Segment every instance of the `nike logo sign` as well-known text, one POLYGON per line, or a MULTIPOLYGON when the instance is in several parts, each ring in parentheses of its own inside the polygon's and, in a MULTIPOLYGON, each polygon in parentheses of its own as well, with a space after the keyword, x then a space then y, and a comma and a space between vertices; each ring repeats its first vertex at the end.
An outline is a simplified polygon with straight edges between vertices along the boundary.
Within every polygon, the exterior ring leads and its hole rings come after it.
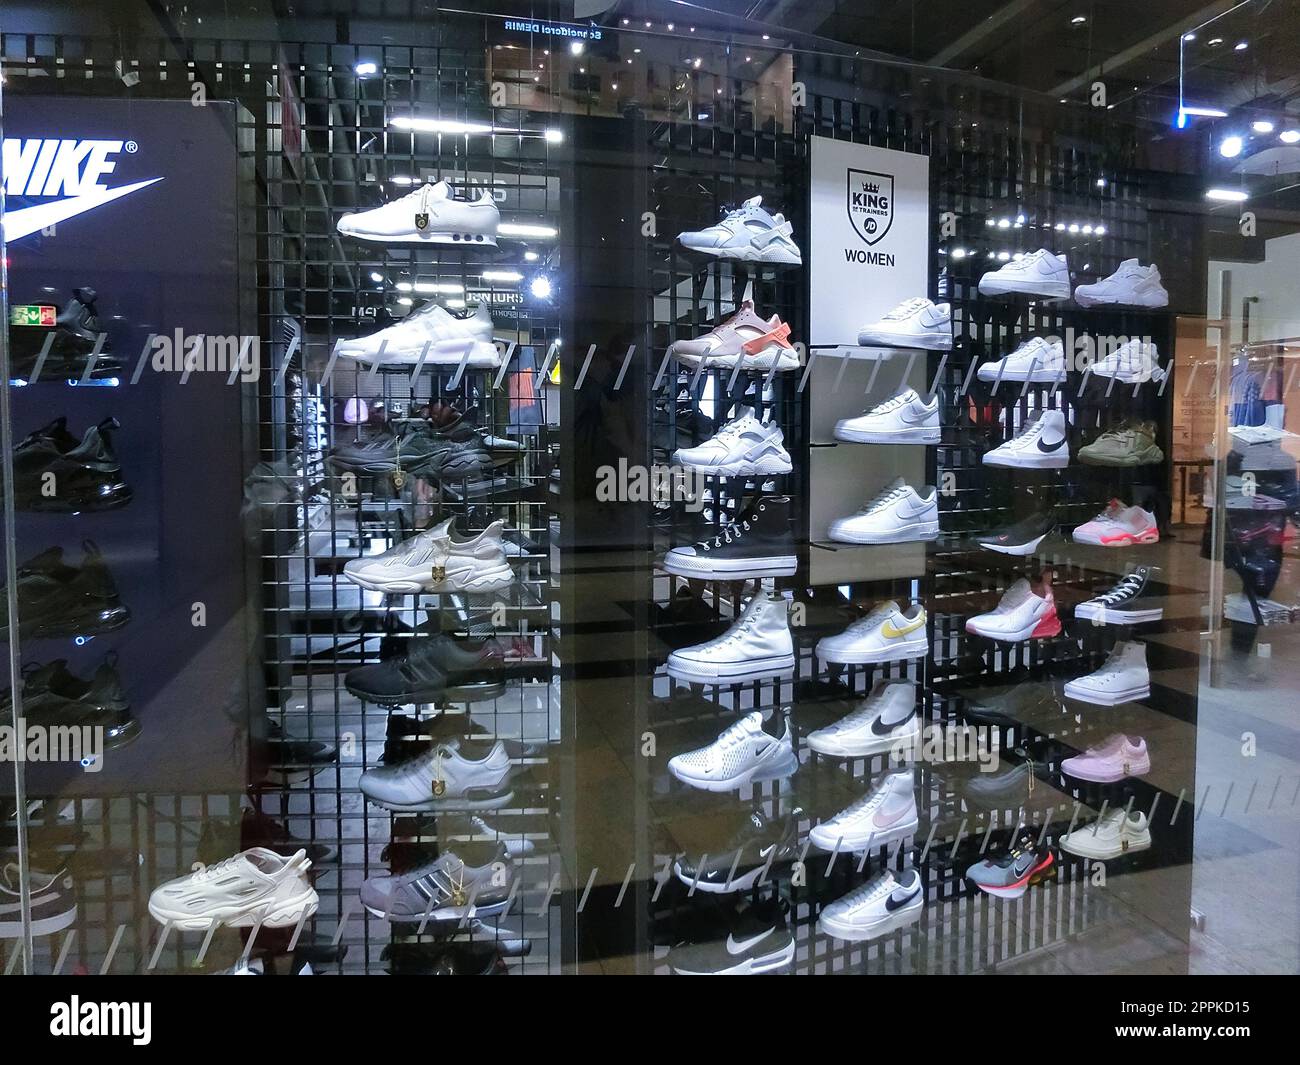
POLYGON ((756 935, 741 941, 737 941, 733 934, 729 934, 726 944, 728 954, 734 956, 751 949, 760 942, 772 934, 773 929, 768 929, 756 935))
POLYGON ((6 241, 13 242, 40 230, 87 212, 161 181, 161 177, 109 189, 102 189, 52 202, 8 211, 4 215, 3 228, 6 241))

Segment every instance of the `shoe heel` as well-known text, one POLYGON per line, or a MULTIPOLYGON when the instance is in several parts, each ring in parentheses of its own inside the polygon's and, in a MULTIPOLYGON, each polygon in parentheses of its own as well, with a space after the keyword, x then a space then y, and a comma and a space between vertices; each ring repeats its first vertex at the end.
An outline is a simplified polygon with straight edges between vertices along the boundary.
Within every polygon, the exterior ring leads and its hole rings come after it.
POLYGON ((1053 637, 1059 635, 1063 629, 1058 615, 1054 607, 1041 619, 1030 635, 1030 639, 1053 637))

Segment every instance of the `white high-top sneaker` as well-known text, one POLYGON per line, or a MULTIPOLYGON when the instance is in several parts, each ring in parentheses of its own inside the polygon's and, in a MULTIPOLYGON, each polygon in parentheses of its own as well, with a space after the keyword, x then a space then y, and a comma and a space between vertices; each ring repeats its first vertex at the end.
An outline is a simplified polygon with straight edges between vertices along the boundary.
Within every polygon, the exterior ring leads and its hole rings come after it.
POLYGON ((1003 467, 1040 469, 1065 467, 1069 465, 1069 453, 1067 428, 1063 412, 1049 408, 1025 424, 1016 436, 983 455, 982 460, 985 465, 1003 467))
POLYGON ((914 791, 914 770, 909 768, 888 774, 875 788, 830 819, 810 829, 809 839, 818 848, 828 851, 859 851, 881 847, 916 834, 919 820, 914 791))
POLYGON ((720 476, 756 476, 792 472, 792 459, 784 447, 782 429, 774 422, 761 422, 750 407, 739 407, 735 418, 723 425, 712 438, 697 446, 677 450, 672 457, 675 463, 708 474, 720 476))
POLYGON ((455 518, 450 518, 378 555, 351 560, 344 567, 345 577, 364 588, 389 594, 406 594, 422 592, 489 592, 506 588, 512 583, 513 575, 502 542, 503 522, 497 521, 473 537, 462 539, 454 530, 455 518))
POLYGON ((942 433, 938 397, 933 395, 927 403, 913 388, 907 388, 858 417, 838 421, 833 434, 839 440, 866 443, 903 444, 938 444, 942 433))
POLYGON ((1150 681, 1146 658, 1145 644, 1135 641, 1123 641, 1115 645, 1105 663, 1093 673, 1067 682, 1064 688, 1065 696, 1079 701, 1104 706, 1113 706, 1126 702, 1150 697, 1150 681))
POLYGON ((752 598, 741 615, 725 633, 711 641, 672 652, 666 661, 669 676, 692 683, 738 683, 766 677, 788 676, 793 672, 795 663, 794 646, 788 618, 788 603, 782 595, 762 592, 752 598))
POLYGON ((1158 268, 1153 264, 1147 267, 1141 266, 1138 259, 1130 259, 1122 262, 1113 274, 1094 283, 1076 286, 1075 299, 1080 306, 1087 307, 1102 304, 1113 304, 1152 308, 1162 308, 1168 305, 1169 296, 1162 284, 1158 268))
POLYGON ((453 315, 436 303, 430 303, 393 325, 364 337, 340 342, 336 348, 338 356, 369 363, 414 365, 423 356, 426 365, 458 364, 467 351, 466 365, 471 368, 488 368, 500 366, 500 354, 492 339, 494 325, 485 304, 480 303, 472 314, 462 318, 453 315))
POLYGON ((880 544, 934 540, 938 537, 939 527, 936 489, 928 486, 921 495, 899 476, 888 484, 858 512, 831 522, 828 534, 832 541, 861 544, 880 544))
POLYGON ((878 320, 863 326, 858 335, 858 344, 864 346, 878 345, 910 347, 934 350, 949 350, 952 346, 951 306, 946 303, 937 305, 926 298, 918 297, 904 301, 878 320))
POLYGON ((341 235, 373 243, 441 244, 479 246, 496 246, 500 215, 490 191, 485 191, 475 200, 456 199, 447 181, 427 184, 393 201, 368 211, 347 213, 338 220, 337 229, 341 235))
POLYGON ((856 758, 889 752, 896 749, 903 753, 911 750, 920 731, 916 708, 915 684, 911 681, 882 679, 876 682, 868 696, 849 714, 830 725, 812 732, 807 737, 809 747, 818 753, 833 757, 856 758))
POLYGON ((986 273, 981 277, 978 287, 980 294, 988 296, 1011 294, 1037 295, 1047 297, 1069 298, 1071 291, 1067 261, 1064 254, 1056 255, 1044 248, 1008 262, 998 269, 986 273))
POLYGON ((1066 380, 1066 370, 1064 350, 1061 341, 1050 342, 1043 337, 1031 337, 1003 358, 982 364, 977 372, 980 381, 993 382, 999 381, 1022 383, 1027 380, 1032 383, 1050 383, 1066 380))
POLYGON ((1159 357, 1156 345, 1135 337, 1107 354, 1092 365, 1091 371, 1094 376, 1105 378, 1115 378, 1119 383, 1132 384, 1163 380, 1166 372, 1159 364, 1159 357))
MULTIPOLYGON (((723 731, 715 741, 704 747, 671 757, 668 764, 669 771, 677 780, 708 791, 728 791, 756 781, 775 779, 793 774, 799 765, 793 749, 790 727, 787 719, 780 733, 774 734, 765 729, 761 712, 753 711, 723 731)), ((778 724, 774 717, 771 726, 778 724)))

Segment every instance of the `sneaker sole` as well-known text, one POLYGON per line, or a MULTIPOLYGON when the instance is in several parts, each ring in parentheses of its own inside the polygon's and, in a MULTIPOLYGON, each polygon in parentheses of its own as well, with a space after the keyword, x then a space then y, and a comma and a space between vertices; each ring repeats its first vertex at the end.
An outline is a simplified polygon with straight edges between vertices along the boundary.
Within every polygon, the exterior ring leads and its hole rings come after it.
POLYGON ((1045 879, 1055 875, 1055 867, 1054 856, 1049 853, 1043 862, 1033 868, 1026 876, 1016 883, 1002 887, 992 887, 987 885, 975 884, 981 891, 999 898, 1020 898, 1025 894, 1029 887, 1045 879))
POLYGON ((680 460, 679 465, 695 472, 710 476, 732 477, 741 476, 762 476, 791 473, 793 468, 792 462, 773 457, 766 457, 757 462, 741 460, 715 465, 702 465, 680 460))
POLYGON ((1075 619, 1096 620, 1104 624, 1131 624, 1161 620, 1163 616, 1163 608, 1156 608, 1140 610, 1127 610, 1123 608, 1109 608, 1085 602, 1075 608, 1075 619))
POLYGON ((1131 688, 1119 693, 1101 693, 1078 687, 1074 682, 1067 682, 1063 690, 1064 696, 1079 702, 1102 706, 1115 706, 1128 702, 1150 698, 1150 689, 1149 684, 1131 688))
POLYGON ((1009 633, 1005 632, 982 631, 980 627, 974 624, 975 619, 968 620, 965 625, 965 631, 970 634, 1007 643, 1018 643, 1032 639, 1053 637, 1060 634, 1061 628, 1058 616, 1054 608, 1028 625, 1009 633))
POLYGON ((428 579, 421 579, 414 575, 396 576, 385 579, 376 579, 363 573, 349 572, 345 567, 344 574, 348 580, 362 588, 385 594, 406 594, 460 592, 487 592, 501 590, 513 584, 513 572, 508 563, 501 563, 488 570, 480 571, 468 571, 464 574, 449 574, 446 580, 438 582, 428 579))
POLYGON ((999 545, 988 542, 978 541, 980 548, 1011 556, 1024 557, 1033 553, 1038 547, 1048 534, 1045 533, 1038 537, 1021 545, 999 545))
POLYGON ((682 872, 679 863, 675 862, 673 868, 674 874, 680 882, 688 887, 703 893, 714 894, 729 894, 749 891, 757 884, 766 869, 765 865, 757 866, 733 877, 730 882, 714 883, 702 879, 698 880, 682 872))
POLYGON ((885 432, 855 429, 837 425, 833 434, 836 439, 848 442, 876 444, 913 444, 924 445, 941 443, 941 430, 937 428, 914 428, 885 432))
POLYGON ((315 890, 310 888, 291 899, 278 901, 272 909, 266 903, 241 912, 228 913, 224 915, 200 916, 173 914, 159 907, 151 900, 148 905, 149 912, 159 923, 168 924, 179 931, 206 931, 215 924, 233 928, 248 927, 261 923, 262 927, 277 928, 294 926, 316 914, 319 904, 319 897, 315 890))
POLYGON ((755 262, 782 265, 802 266, 802 255, 792 255, 780 247, 773 251, 767 251, 751 244, 743 247, 694 248, 679 241, 678 245, 688 253, 719 259, 747 262, 755 262))
POLYGON ((450 798, 430 798, 411 803, 390 802, 367 796, 368 800, 385 809, 397 812, 469 812, 500 809, 513 800, 513 790, 482 796, 473 796, 469 795, 450 798))
MULTIPOLYGON (((1000 378, 1002 382, 1021 383, 1050 384, 1058 382, 1063 382, 1067 379, 1064 371, 1051 371, 1036 369, 1031 376, 1024 370, 1009 370, 1004 372, 1000 378)), ((977 374, 978 380, 988 383, 993 383, 999 380, 996 370, 988 369, 987 365, 981 367, 977 374)))
MULTIPOLYGON (((1151 845, 1149 833, 1145 841, 1130 842, 1128 848, 1100 849, 1088 849, 1077 844, 1072 844, 1064 838, 1060 843, 1061 849, 1075 856, 1101 861, 1114 859, 1149 849, 1151 845)), ((1086 828, 1082 830, 1086 835, 1090 830, 1086 828)))
MULTIPOLYGON (((855 743, 841 743, 837 746, 833 746, 818 737, 815 732, 807 737, 807 744, 810 749, 826 757, 843 758, 864 758, 888 753, 900 744, 911 748, 920 736, 919 728, 913 728, 888 737, 872 735, 869 739, 855 743)), ((911 720, 916 721, 915 715, 911 720)))
POLYGON ((735 579, 793 575, 797 569, 797 557, 793 555, 765 556, 746 559, 702 559, 697 556, 679 556, 670 551, 664 557, 664 569, 670 574, 687 577, 712 577, 720 579, 735 579))
POLYGON ((857 340, 858 346, 869 347, 895 347, 905 349, 938 350, 951 350, 953 344, 951 334, 915 335, 905 335, 863 331, 858 334, 857 340))
POLYGON ((1004 279, 996 281, 982 278, 977 288, 980 294, 986 296, 1019 295, 1036 296, 1047 298, 1069 299, 1072 293, 1068 282, 1046 282, 1042 283, 1024 282, 1016 282, 1004 279))
POLYGON ((390 235, 376 235, 339 231, 340 236, 366 243, 382 245, 403 244, 421 245, 428 244, 474 247, 497 247, 497 235, 460 232, 390 235))
POLYGON ((833 527, 829 532, 829 538, 834 542, 864 545, 875 545, 895 543, 924 542, 937 539, 939 530, 939 521, 910 524, 892 532, 883 534, 846 533, 833 527))
POLYGON ((925 638, 917 640, 905 640, 887 649, 864 651, 831 652, 823 650, 820 641, 815 652, 817 657, 828 663, 844 665, 865 665, 907 660, 927 656, 929 652, 929 641, 925 638))
POLYGON ((1069 459, 1068 452, 1060 454, 1050 454, 1032 453, 1024 457, 1002 457, 990 452, 983 455, 983 465, 1002 468, 1047 469, 1065 468, 1069 466, 1069 459))
POLYGON ((1087 454, 1081 450, 1078 456, 1080 462, 1086 465, 1116 468, 1127 468, 1164 463, 1164 453, 1158 449, 1145 451, 1139 455, 1112 458, 1087 454))
POLYGON ((717 665, 683 662, 670 655, 667 664, 668 674, 673 678, 691 683, 714 684, 734 684, 767 678, 785 677, 793 674, 795 667, 795 657, 793 653, 787 655, 770 657, 742 663, 725 663, 717 665))
POLYGON ((725 969, 705 971, 699 971, 670 966, 676 975, 735 975, 764 973, 786 967, 793 962, 795 954, 795 944, 792 940, 779 950, 753 959, 748 959, 725 969))

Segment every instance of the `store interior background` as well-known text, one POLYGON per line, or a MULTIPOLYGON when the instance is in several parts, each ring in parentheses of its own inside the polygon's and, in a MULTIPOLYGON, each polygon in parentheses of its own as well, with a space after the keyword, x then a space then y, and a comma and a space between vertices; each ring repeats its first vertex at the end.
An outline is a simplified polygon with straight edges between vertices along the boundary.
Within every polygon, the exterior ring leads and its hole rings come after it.
MULTIPOLYGON (((1223 153, 1223 141, 1266 119, 1278 130, 1300 127, 1300 3, 1289 0, 1119 2, 1115 0, 710 0, 697 4, 642 0, 494 3, 485 11, 440 12, 437 4, 396 0, 266 0, 244 4, 203 0, 38 4, 15 1, 2 14, 6 91, 25 53, 41 54, 43 40, 63 34, 113 40, 125 56, 136 38, 161 39, 182 59, 194 41, 302 42, 344 45, 358 61, 388 45, 407 47, 437 40, 444 25, 475 26, 493 68, 510 69, 516 108, 562 118, 593 165, 565 195, 565 217, 593 248, 617 198, 586 217, 580 190, 624 179, 620 140, 636 122, 682 119, 683 102, 650 66, 690 64, 689 47, 667 23, 693 21, 708 38, 704 67, 734 62, 746 48, 764 57, 746 84, 755 124, 791 128, 788 87, 801 63, 864 70, 881 57, 872 87, 909 85, 938 99, 970 98, 966 124, 997 123, 1013 137, 1021 110, 1041 115, 1060 99, 1080 131, 1137 145, 1137 164, 1167 175, 1170 212, 1195 220, 1193 261, 1159 265, 1178 284, 1176 366, 1170 496, 1173 537, 1163 543, 1167 580, 1190 592, 1186 615, 1202 615, 1198 676, 1184 678, 1198 697, 1191 914, 1165 914, 1169 927, 1192 924, 1186 958, 1169 958, 1156 921, 1134 918, 991 969, 1012 972, 1186 971, 1194 973, 1293 973, 1300 970, 1300 753, 1300 644, 1293 624, 1269 626, 1244 639, 1214 600, 1237 590, 1236 577, 1200 554, 1208 507, 1229 448, 1222 402, 1208 385, 1227 381, 1233 351, 1242 344, 1278 341, 1283 377, 1290 383, 1300 362, 1300 147, 1261 133, 1240 156, 1223 153), (539 57, 540 40, 502 45, 497 16, 601 23, 618 36, 617 51, 575 74, 576 57, 539 57), (1256 229, 1242 235, 1239 203, 1205 200, 1213 187, 1248 188, 1256 229), (1176 122, 1180 99, 1225 113, 1176 122), (1106 109, 1088 111, 1088 88, 1100 79, 1111 93, 1106 109), (510 49, 529 49, 528 79, 510 49), (1187 368, 1199 363, 1197 387, 1185 389, 1187 368)), ((564 696, 582 717, 576 747, 563 753, 567 786, 616 806, 644 785, 619 736, 627 723, 617 705, 630 677, 601 671, 645 650, 644 632, 606 637, 600 603, 621 626, 627 619, 615 610, 635 587, 614 541, 603 554, 577 539, 558 594, 563 609, 588 613, 566 637, 579 693, 564 696)), ((610 349, 636 294, 609 292, 600 309, 565 307, 555 329, 577 336, 569 355, 597 342, 610 349)), ((623 869, 626 855, 597 816, 562 839, 585 849, 567 873, 581 895, 586 868, 623 869)), ((638 937, 598 926, 594 916, 565 912, 586 940, 578 949, 581 967, 622 972, 640 962, 608 953, 638 937)), ((547 408, 561 424, 591 425, 596 401, 561 387, 548 391, 547 408)), ((1281 577, 1269 598, 1300 609, 1300 562, 1293 534, 1284 547, 1281 577)), ((602 285, 599 255, 588 255, 567 292, 602 285)), ((635 549, 646 532, 630 515, 604 532, 635 549)), ((562 488, 579 537, 586 501, 571 480, 562 488)), ((1300 435, 1300 401, 1293 382, 1286 394, 1285 428, 1300 435)), ((701 126, 711 121, 703 102, 687 101, 701 126)), ((628 388, 628 402, 644 401, 643 382, 628 388)), ((576 444, 568 463, 595 458, 576 444)), ((1300 458, 1300 440, 1292 436, 1282 447, 1300 458)))

